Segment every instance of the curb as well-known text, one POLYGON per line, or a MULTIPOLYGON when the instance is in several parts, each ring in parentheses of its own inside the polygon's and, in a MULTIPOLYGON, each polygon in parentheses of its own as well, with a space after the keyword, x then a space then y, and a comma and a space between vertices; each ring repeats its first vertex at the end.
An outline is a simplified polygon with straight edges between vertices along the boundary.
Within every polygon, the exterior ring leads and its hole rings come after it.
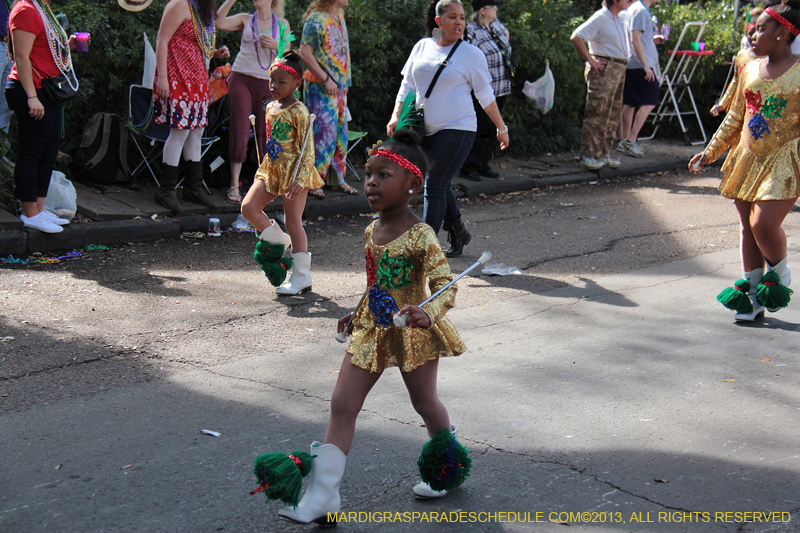
MULTIPOLYGON (((212 216, 219 218, 222 228, 230 227, 239 213, 210 213, 161 218, 157 220, 141 219, 98 221, 66 226, 62 233, 48 234, 29 229, 0 231, 0 258, 10 255, 22 256, 36 252, 53 252, 82 248, 90 244, 114 245, 177 238, 184 232, 208 231, 208 219, 212 216)), ((597 171, 585 171, 578 168, 575 172, 552 176, 515 175, 475 182, 455 178, 453 182, 458 197, 472 198, 481 194, 489 195, 531 190, 540 188, 630 177, 650 173, 686 169, 686 159, 681 157, 667 156, 645 161, 639 161, 634 165, 624 165, 616 169, 604 168, 597 171)), ((308 200, 303 217, 308 220, 361 214, 371 212, 366 198, 361 194, 350 196, 335 196, 321 201, 308 200)), ((411 204, 423 203, 423 195, 419 194, 411 204)), ((724 158, 720 158, 713 166, 720 166, 724 158)))

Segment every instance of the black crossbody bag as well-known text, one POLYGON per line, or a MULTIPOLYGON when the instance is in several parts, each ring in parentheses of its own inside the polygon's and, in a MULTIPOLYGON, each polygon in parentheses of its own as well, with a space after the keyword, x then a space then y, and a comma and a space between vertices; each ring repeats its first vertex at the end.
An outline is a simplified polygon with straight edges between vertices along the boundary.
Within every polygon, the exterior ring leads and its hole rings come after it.
POLYGON ((450 60, 454 53, 461 43, 461 39, 458 39, 455 43, 444 61, 440 65, 429 86, 425 95, 425 98, 421 106, 409 114, 409 118, 412 125, 411 129, 416 132, 421 140, 425 137, 424 112, 424 107, 435 85, 443 70, 450 62, 450 60))

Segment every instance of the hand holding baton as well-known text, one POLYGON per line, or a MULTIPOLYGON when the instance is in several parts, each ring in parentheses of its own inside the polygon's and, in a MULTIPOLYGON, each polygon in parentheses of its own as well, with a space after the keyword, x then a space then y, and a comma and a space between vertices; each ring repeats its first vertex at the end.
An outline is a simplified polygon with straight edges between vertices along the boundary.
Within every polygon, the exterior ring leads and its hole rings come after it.
POLYGON ((361 306, 368 294, 370 289, 367 288, 358 303, 355 309, 350 316, 348 321, 342 331, 337 333, 334 339, 340 343, 345 343, 347 339, 347 331, 351 326, 355 315, 358 310, 361 306))
MULTIPOLYGON (((463 277, 478 266, 485 264, 492 259, 492 254, 486 250, 480 257, 478 261, 473 264, 444 286, 417 306, 421 307, 428 303, 463 277)), ((405 328, 408 315, 395 314, 393 318, 393 322, 396 327, 401 328, 405 328)))

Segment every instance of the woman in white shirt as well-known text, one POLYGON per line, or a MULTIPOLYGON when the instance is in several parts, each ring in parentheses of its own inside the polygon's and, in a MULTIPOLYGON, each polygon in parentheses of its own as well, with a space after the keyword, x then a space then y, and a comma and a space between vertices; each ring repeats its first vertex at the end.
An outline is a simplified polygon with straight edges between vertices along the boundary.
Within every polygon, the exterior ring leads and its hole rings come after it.
POLYGON ((431 163, 425 182, 424 220, 438 233, 440 228, 446 229, 451 247, 445 254, 449 257, 459 257, 472 237, 462 223, 455 196, 450 186, 452 178, 460 169, 471 149, 477 127, 477 121, 471 98, 472 92, 497 128, 497 137, 503 150, 509 145, 508 130, 497 107, 485 55, 477 47, 465 42, 461 43, 442 72, 428 100, 423 102, 425 94, 437 70, 454 46, 462 37, 466 24, 463 5, 457 0, 431 0, 427 13, 426 26, 433 34, 416 43, 402 71, 404 78, 397 96, 395 108, 386 131, 392 137, 398 121, 404 99, 410 91, 415 91, 417 108, 424 104, 425 116, 425 136, 420 145, 431 163))

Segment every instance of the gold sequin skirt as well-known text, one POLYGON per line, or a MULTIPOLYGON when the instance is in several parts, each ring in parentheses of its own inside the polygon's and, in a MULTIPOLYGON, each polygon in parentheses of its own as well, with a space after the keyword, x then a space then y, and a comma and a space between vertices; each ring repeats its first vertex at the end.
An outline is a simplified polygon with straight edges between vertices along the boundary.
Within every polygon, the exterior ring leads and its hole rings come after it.
POLYGON ((751 202, 771 200, 786 200, 800 197, 800 152, 798 148, 798 139, 794 139, 775 150, 765 153, 756 153, 741 145, 736 146, 728 156, 722 168, 723 178, 719 188, 722 195, 728 198, 751 202))

